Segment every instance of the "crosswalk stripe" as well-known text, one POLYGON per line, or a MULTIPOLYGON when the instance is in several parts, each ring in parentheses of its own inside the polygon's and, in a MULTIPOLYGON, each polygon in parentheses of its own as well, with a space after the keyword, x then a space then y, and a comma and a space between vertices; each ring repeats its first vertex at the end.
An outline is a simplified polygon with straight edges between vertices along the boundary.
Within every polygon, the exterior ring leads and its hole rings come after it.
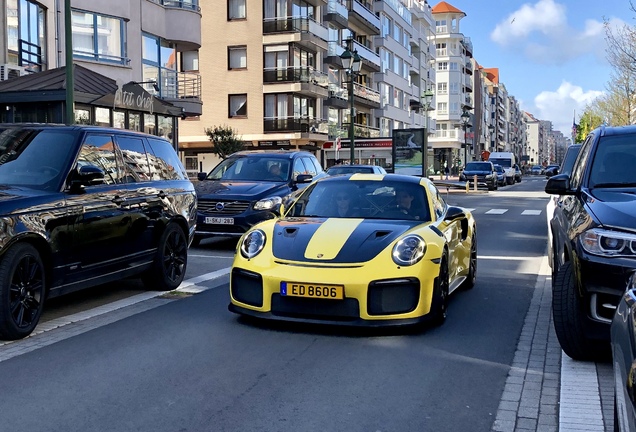
POLYGON ((507 212, 509 210, 507 209, 492 209, 488 211, 484 214, 503 214, 507 212))
POLYGON ((523 215, 539 215, 541 214, 541 210, 525 210, 520 214, 523 215))

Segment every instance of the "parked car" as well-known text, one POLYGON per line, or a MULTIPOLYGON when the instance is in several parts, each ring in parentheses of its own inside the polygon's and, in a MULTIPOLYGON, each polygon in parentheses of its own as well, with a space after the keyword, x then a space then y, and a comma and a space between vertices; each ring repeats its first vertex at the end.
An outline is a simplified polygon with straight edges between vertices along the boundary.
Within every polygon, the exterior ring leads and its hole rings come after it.
POLYGON ((387 172, 383 167, 375 165, 334 165, 326 170, 327 175, 335 175, 357 173, 363 173, 386 174, 387 172))
POLYGON ((555 330, 561 346, 566 354, 575 359, 590 359, 609 354, 610 326, 614 313, 623 294, 628 278, 636 267, 636 160, 636 126, 612 127, 603 126, 591 132, 583 143, 571 174, 558 174, 548 179, 545 189, 547 193, 561 196, 549 224, 552 232, 553 264, 553 309, 555 330))
POLYGON ((506 184, 505 171, 501 165, 495 164, 494 163, 495 172, 496 170, 498 186, 505 186, 506 184))
POLYGON ((46 300, 66 293, 133 276, 140 276, 147 289, 170 290, 179 286, 186 272, 188 244, 194 234, 196 199, 194 188, 171 143, 159 137, 124 130, 87 126, 63 126, 3 124, 0 128, 0 183, 2 190, 0 211, 0 339, 11 340, 28 336, 37 326, 46 300))
POLYGON ((216 236, 239 237, 254 225, 264 220, 276 218, 282 201, 293 192, 308 185, 311 181, 327 176, 314 154, 304 151, 284 151, 244 151, 235 153, 221 162, 209 173, 199 173, 196 188, 198 203, 197 224, 193 244, 197 244, 204 238, 216 236))
POLYGON ((459 177, 459 181, 468 181, 472 187, 475 180, 475 175, 477 178, 477 183, 485 186, 490 190, 494 190, 498 189, 498 185, 497 174, 491 161, 481 161, 479 162, 468 162, 459 177))
POLYGON ((636 336, 634 330, 636 326, 636 274, 632 274, 612 321, 610 330, 612 351, 614 383, 614 431, 636 432, 636 336))
MULTIPOLYGON (((554 268, 553 263, 554 262, 552 244, 552 231, 550 228, 550 222, 553 216, 555 208, 561 198, 559 195, 552 195, 548 201, 546 208, 546 212, 548 231, 548 258, 550 266, 554 268)), ((558 171, 562 174, 570 174, 580 150, 582 144, 571 144, 567 149, 562 163, 558 171)))
POLYGON ((515 171, 515 175, 514 176, 515 182, 521 182, 522 180, 522 174, 521 170, 517 164, 515 164, 514 167, 515 171))
POLYGON ((543 172, 543 167, 539 165, 534 165, 533 167, 532 165, 531 172, 530 170, 531 175, 541 175, 543 172))
POLYGON ((468 210, 447 205, 436 187, 429 179, 397 174, 360 176, 354 175, 328 177, 317 181, 301 192, 297 200, 283 210, 282 218, 265 221, 253 227, 240 239, 231 271, 229 311, 258 318, 354 326, 400 326, 417 324, 427 320, 440 324, 446 319, 449 296, 457 287, 472 288, 475 282, 477 267, 477 248, 474 218, 468 210))
POLYGON ((546 166, 543 172, 544 175, 545 173, 546 178, 549 178, 559 173, 559 164, 551 164, 547 166, 546 166))

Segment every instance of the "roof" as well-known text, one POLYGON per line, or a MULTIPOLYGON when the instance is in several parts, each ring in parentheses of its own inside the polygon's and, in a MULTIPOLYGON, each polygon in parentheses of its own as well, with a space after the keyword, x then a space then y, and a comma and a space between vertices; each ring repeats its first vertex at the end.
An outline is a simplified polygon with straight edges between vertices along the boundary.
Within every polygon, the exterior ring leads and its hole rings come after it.
POLYGON ((483 68, 483 70, 489 80, 495 84, 499 84, 499 69, 497 68, 483 68))
POLYGON ((465 12, 464 12, 460 10, 448 3, 444 1, 443 1, 435 5, 432 9, 432 13, 434 14, 447 13, 458 13, 464 15, 462 16, 466 16, 465 12))

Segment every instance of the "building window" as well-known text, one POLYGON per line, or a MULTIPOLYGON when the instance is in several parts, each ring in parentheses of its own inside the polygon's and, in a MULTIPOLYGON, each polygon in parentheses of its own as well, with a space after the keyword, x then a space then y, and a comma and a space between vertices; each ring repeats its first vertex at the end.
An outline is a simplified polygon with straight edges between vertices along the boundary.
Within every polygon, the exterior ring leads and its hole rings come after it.
POLYGON ((172 43, 156 36, 144 33, 142 36, 142 52, 143 74, 143 86, 146 91, 156 94, 160 97, 178 97, 177 60, 176 51, 172 43), (153 82, 158 86, 158 91, 154 90, 153 82))
POLYGON ((440 94, 447 94, 448 92, 448 83, 444 82, 438 82, 437 85, 437 93, 440 94))
POLYGON ((125 23, 123 19, 77 10, 72 10, 72 24, 73 54, 75 58, 86 58, 101 62, 111 62, 123 64, 127 63, 126 55, 125 36, 125 23))
POLYGON ((442 71, 443 70, 448 70, 448 62, 439 62, 438 65, 438 70, 442 71))
POLYGON ((232 118, 239 117, 247 117, 247 94, 238 94, 236 95, 229 95, 228 101, 229 105, 229 113, 228 117, 232 118))
POLYGON ((110 119, 110 109, 107 108, 97 107, 95 109, 95 125, 109 127, 111 122, 110 119))
POLYGON ((228 14, 228 20, 246 19, 246 0, 227 0, 228 14))
POLYGON ((391 33, 391 22, 390 18, 386 15, 385 14, 381 14, 381 36, 384 38, 391 33))
POLYGON ((437 112, 440 114, 447 114, 448 112, 448 106, 446 102, 439 102, 437 106, 437 112))
POLYGON ((23 66, 28 70, 34 72, 38 72, 46 69, 46 22, 45 18, 46 14, 46 9, 36 3, 29 0, 7 0, 6 9, 7 7, 7 35, 8 63, 23 66))
POLYGON ((246 46, 236 46, 232 47, 228 47, 228 70, 239 69, 246 69, 247 65, 247 50, 246 46))

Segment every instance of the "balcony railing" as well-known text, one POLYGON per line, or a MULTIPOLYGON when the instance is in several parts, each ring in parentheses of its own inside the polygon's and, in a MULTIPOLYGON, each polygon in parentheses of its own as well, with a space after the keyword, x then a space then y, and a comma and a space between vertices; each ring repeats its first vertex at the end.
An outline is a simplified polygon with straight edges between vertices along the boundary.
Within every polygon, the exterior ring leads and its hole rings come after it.
POLYGON ((175 8, 179 8, 200 11, 199 0, 149 0, 156 3, 166 7, 175 8))
POLYGON ((293 116, 289 117, 264 117, 264 132, 298 132, 305 133, 309 132, 314 133, 319 133, 320 124, 325 123, 321 120, 313 117, 302 117, 293 116))
POLYGON ((329 97, 332 98, 336 98, 346 100, 348 100, 348 93, 347 89, 341 87, 336 84, 330 83, 328 87, 329 93, 329 97))
MULTIPOLYGON (((354 133, 355 137, 371 138, 375 138, 380 137, 380 129, 378 128, 371 127, 367 125, 357 124, 354 123, 354 133)), ((346 137, 349 138, 349 123, 342 123, 342 127, 346 130, 346 137)))
POLYGON ((354 82, 354 95, 367 100, 380 104, 380 93, 372 89, 354 82))
POLYGON ((401 1, 397 0, 385 0, 385 3, 401 16, 410 26, 412 23, 412 18, 411 13, 405 5, 401 1))
POLYGON ((327 56, 335 56, 339 57, 344 53, 345 49, 340 43, 333 41, 328 43, 328 51, 327 56))
POLYGON ((340 0, 330 0, 328 1, 327 12, 330 13, 335 13, 345 18, 348 18, 348 10, 346 6, 342 4, 340 0))
POLYGON ((157 82, 159 89, 158 95, 154 89, 152 83, 148 83, 142 84, 145 90, 161 98, 174 99, 192 99, 199 100, 201 96, 201 77, 198 73, 188 72, 179 72, 161 68, 159 80, 157 82))
POLYGON ((265 18, 263 21, 263 33, 266 34, 286 32, 293 32, 310 33, 326 41, 329 39, 328 33, 328 29, 321 24, 317 22, 312 18, 306 17, 278 17, 274 18, 265 18))
POLYGON ((353 41, 354 48, 362 59, 366 60, 375 65, 379 68, 381 65, 380 57, 374 52, 368 48, 357 41, 353 41))
POLYGON ((362 17, 366 21, 379 30, 380 28, 380 21, 379 17, 375 15, 372 11, 373 7, 372 3, 362 0, 348 0, 349 7, 349 11, 354 12, 362 17))
POLYGON ((309 83, 328 89, 329 83, 328 75, 311 67, 307 67, 287 66, 289 67, 273 68, 264 68, 264 83, 271 83, 296 82, 309 83))

